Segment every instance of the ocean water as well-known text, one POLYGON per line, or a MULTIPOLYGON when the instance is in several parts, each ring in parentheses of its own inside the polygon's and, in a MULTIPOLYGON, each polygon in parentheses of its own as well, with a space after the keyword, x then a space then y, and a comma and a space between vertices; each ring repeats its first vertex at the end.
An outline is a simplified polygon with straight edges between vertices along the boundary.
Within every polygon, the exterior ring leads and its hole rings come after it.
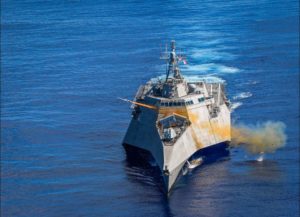
POLYGON ((209 217, 250 216, 299 216, 299 6, 298 1, 270 0, 254 1, 250 0, 238 1, 189 0, 183 1, 87 1, 73 0, 48 1, 28 0, 18 1, 2 0, 1 5, 1 216, 106 216, 110 217, 129 216, 205 216, 209 217), (234 104, 233 122, 247 124, 263 123, 268 120, 285 122, 288 139, 285 147, 272 154, 266 154, 263 161, 257 161, 257 156, 250 155, 242 148, 233 148, 228 159, 200 167, 183 177, 176 186, 171 196, 167 199, 160 191, 150 171, 128 164, 121 144, 131 117, 129 105, 116 98, 121 97, 132 99, 138 87, 152 77, 161 76, 165 70, 164 63, 159 59, 160 47, 173 38, 186 55, 189 63, 181 69, 184 75, 191 78, 200 76, 227 81, 227 94, 234 104))

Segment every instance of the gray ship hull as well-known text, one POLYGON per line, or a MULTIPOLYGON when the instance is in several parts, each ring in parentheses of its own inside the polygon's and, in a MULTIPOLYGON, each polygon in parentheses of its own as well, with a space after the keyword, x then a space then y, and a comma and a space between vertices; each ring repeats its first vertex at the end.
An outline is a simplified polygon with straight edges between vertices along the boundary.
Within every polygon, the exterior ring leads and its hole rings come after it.
MULTIPOLYGON (((193 123, 185 129, 173 144, 169 144, 162 139, 156 124, 158 119, 159 113, 145 108, 141 108, 141 114, 139 118, 132 118, 131 122, 128 129, 123 142, 123 145, 129 158, 142 162, 155 162, 159 168, 164 181, 166 191, 169 192, 180 175, 182 169, 185 164, 196 155, 206 155, 212 147, 219 147, 219 144, 224 144, 224 149, 230 138, 227 134, 223 136, 223 134, 218 137, 215 135, 208 140, 209 136, 204 134, 205 128, 200 132, 194 130, 199 130, 199 126, 193 123), (207 140, 201 140, 201 136, 207 140), (200 140, 202 141, 200 147, 199 144, 200 140)), ((230 123, 230 119, 226 118, 227 114, 223 119, 221 114, 218 119, 214 121, 219 122, 225 121, 230 123)), ((223 108, 225 113, 229 112, 225 106, 223 108)), ((198 112, 202 112, 200 108, 197 108, 198 112)), ((205 130, 210 132, 210 128, 205 130)), ((194 108, 192 113, 195 113, 194 108)))
POLYGON ((180 72, 179 63, 183 57, 176 55, 175 48, 175 41, 171 41, 171 52, 165 56, 169 61, 166 79, 151 80, 144 85, 140 86, 135 97, 134 101, 126 100, 132 103, 132 118, 123 142, 128 157, 138 159, 142 162, 152 161, 156 163, 160 170, 164 181, 167 193, 169 192, 180 175, 182 169, 195 155, 209 152, 210 148, 222 146, 231 140, 231 126, 229 104, 225 95, 223 83, 208 83, 204 81, 186 81, 180 72))
MULTIPOLYGON (((186 166, 186 163, 179 165, 177 169, 178 172, 177 177, 172 178, 176 180, 171 180, 168 176, 164 176, 163 173, 155 162, 155 159, 149 151, 127 144, 123 143, 123 146, 126 152, 127 160, 134 165, 152 167, 158 168, 160 176, 158 180, 161 180, 163 183, 164 189, 162 189, 165 193, 169 193, 183 174, 182 168, 186 166), (168 184, 173 182, 173 183, 170 187, 168 184)), ((212 163, 224 157, 228 157, 230 153, 229 150, 229 142, 223 142, 199 150, 192 155, 188 160, 190 162, 194 160, 200 158, 204 160, 201 165, 205 164, 212 163)))

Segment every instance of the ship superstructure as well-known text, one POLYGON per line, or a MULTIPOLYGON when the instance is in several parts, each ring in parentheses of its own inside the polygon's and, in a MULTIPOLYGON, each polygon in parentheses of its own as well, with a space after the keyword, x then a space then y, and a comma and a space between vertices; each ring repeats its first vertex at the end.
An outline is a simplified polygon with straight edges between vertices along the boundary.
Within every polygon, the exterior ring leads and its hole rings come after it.
POLYGON ((142 161, 154 160, 159 167, 164 181, 167 193, 171 190, 184 165, 190 161, 196 156, 200 156, 226 147, 231 138, 230 127, 231 129, 229 105, 224 92, 224 83, 208 83, 204 80, 193 82, 189 82, 182 76, 179 65, 183 58, 181 55, 177 56, 175 49, 175 41, 171 41, 171 50, 163 55, 163 59, 167 59, 167 70, 165 79, 151 80, 144 85, 140 86, 133 102, 132 118, 123 142, 127 157, 142 161))

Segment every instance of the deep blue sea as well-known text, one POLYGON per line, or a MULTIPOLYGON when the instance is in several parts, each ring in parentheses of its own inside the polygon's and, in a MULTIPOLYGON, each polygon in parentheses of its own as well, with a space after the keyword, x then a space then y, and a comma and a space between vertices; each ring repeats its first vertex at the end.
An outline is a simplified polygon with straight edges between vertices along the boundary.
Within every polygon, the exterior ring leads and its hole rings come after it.
POLYGON ((216 1, 212 0, 158 1, 128 1, 54 0, 50 1, 32 0, 1 0, 1 217, 74 217, 78 216, 133 217, 182 217, 198 216, 209 217, 282 217, 299 215, 299 6, 298 0, 270 0, 216 1), (150 79, 165 74, 164 62, 159 59, 160 50, 170 39, 175 39, 178 47, 187 55, 188 64, 181 69, 186 77, 204 76, 213 79, 225 80, 228 95, 235 107, 232 117, 233 121, 247 125, 272 121, 281 121, 286 124, 287 144, 272 154, 267 154, 262 162, 256 161, 257 156, 250 155, 241 148, 233 148, 228 159, 200 167, 183 177, 167 200, 147 170, 128 164, 121 144, 131 118, 130 105, 121 101, 117 97, 133 99, 138 87, 150 79))

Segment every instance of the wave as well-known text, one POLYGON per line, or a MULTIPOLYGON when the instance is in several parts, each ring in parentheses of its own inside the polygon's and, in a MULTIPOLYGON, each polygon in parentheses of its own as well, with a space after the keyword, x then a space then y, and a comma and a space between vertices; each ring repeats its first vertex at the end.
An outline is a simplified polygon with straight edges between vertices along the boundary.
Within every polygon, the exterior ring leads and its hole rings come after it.
POLYGON ((244 84, 249 85, 254 85, 259 83, 259 81, 253 80, 255 81, 250 81, 244 84))
POLYGON ((197 48, 200 50, 204 49, 205 48, 216 47, 220 48, 220 45, 222 49, 226 49, 226 48, 230 49, 232 47, 225 47, 224 44, 224 40, 219 38, 215 38, 213 39, 207 40, 207 38, 204 40, 186 40, 180 41, 178 45, 185 51, 189 51, 191 47, 196 48, 197 48))
POLYGON ((260 83, 260 81, 254 80, 246 82, 237 82, 236 85, 238 87, 244 87, 246 85, 252 86, 260 83))
POLYGON ((208 60, 231 60, 235 59, 236 56, 230 53, 225 52, 221 51, 218 50, 220 49, 215 49, 208 48, 204 49, 196 49, 192 50, 191 54, 190 56, 195 59, 208 60))
POLYGON ((183 71, 190 72, 195 72, 212 73, 236 73, 240 71, 240 69, 233 67, 231 67, 219 64, 211 63, 206 63, 208 64, 192 65, 186 65, 182 66, 183 71))
MULTIPOLYGON (((226 81, 219 77, 211 75, 206 75, 202 76, 198 75, 189 75, 183 74, 184 78, 189 82, 194 82, 205 81, 207 83, 226 83, 224 82, 226 81)), ((165 74, 160 74, 159 76, 151 79, 152 82, 156 82, 165 80, 166 76, 165 74)))
POLYGON ((233 97, 234 100, 243 99, 248 98, 252 96, 252 93, 250 92, 243 92, 241 93, 240 93, 233 97))
MULTIPOLYGON (((197 41, 201 41, 201 44, 205 39, 210 38, 222 38, 220 33, 215 31, 200 30, 198 31, 192 31, 182 32, 181 35, 182 36, 184 37, 196 39, 197 41)), ((190 40, 188 41, 193 42, 194 42, 195 45, 195 39, 194 41, 190 40)))
POLYGON ((235 102, 231 104, 230 111, 232 112, 236 109, 242 105, 244 104, 241 102, 235 102))
POLYGON ((193 75, 195 76, 190 75, 186 75, 183 77, 185 77, 187 81, 192 82, 205 81, 207 83, 225 83, 225 80, 222 79, 218 77, 214 76, 199 76, 193 75))

